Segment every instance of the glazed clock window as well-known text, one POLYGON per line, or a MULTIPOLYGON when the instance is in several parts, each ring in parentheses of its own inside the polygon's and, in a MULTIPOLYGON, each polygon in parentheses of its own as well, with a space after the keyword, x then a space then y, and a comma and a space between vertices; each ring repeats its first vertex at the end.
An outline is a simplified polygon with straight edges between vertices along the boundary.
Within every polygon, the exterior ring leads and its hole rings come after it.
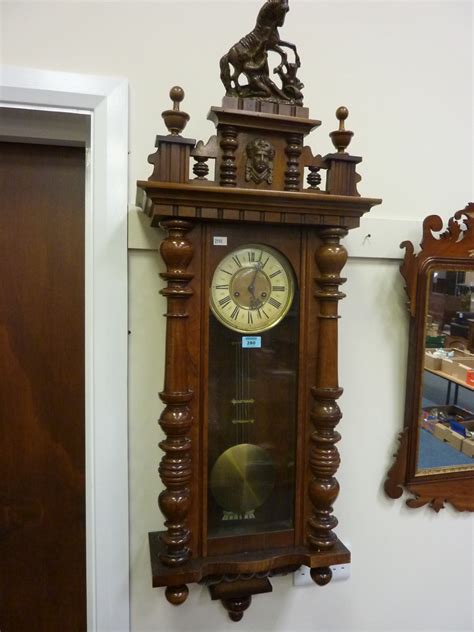
POLYGON ((208 551, 221 550, 222 546, 231 547, 231 539, 271 532, 291 538, 294 529, 298 350, 299 297, 291 264, 281 252, 265 244, 246 244, 229 252, 215 264, 210 290, 208 394, 208 551), (258 345, 248 345, 249 334, 258 340, 258 345))

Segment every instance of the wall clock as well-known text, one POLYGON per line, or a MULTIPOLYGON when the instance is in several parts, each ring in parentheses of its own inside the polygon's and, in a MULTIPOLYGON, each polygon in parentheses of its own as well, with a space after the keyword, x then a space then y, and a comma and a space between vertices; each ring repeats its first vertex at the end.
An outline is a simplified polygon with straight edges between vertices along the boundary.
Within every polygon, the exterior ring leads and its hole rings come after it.
POLYGON ((179 108, 185 93, 177 86, 170 91, 173 108, 162 113, 170 134, 157 137, 151 178, 138 183, 144 209, 153 225, 166 231, 160 253, 166 265, 164 295, 168 300, 164 389, 160 395, 165 407, 159 421, 166 438, 159 444, 164 453, 159 469, 164 488, 158 499, 166 528, 149 534, 153 586, 166 588, 166 599, 177 606, 186 600, 189 583, 207 584, 212 598, 221 600, 233 621, 240 620, 254 595, 272 591, 270 577, 308 566, 314 581, 322 586, 331 580, 330 565, 350 561, 350 553, 336 536, 333 506, 340 490, 335 475, 339 465, 337 424, 342 416, 337 403, 342 391, 338 382, 338 301, 344 297, 340 290, 347 253, 340 241, 349 229, 357 227, 363 214, 382 201, 358 195, 356 166, 362 159, 346 152, 353 134, 345 129, 347 108, 338 108, 339 129, 329 134, 337 151, 323 156, 304 146, 304 137, 320 125, 303 105, 302 84, 297 75, 300 63, 295 45, 281 41, 278 33, 289 7, 285 0, 269 0, 261 7, 254 32, 243 38, 221 59, 221 75, 226 91, 221 107, 212 107, 209 116, 216 126, 216 134, 206 143, 181 136, 189 116, 179 108), (282 59, 270 78, 268 51, 275 51, 282 59), (209 178, 209 161, 215 162, 214 177, 209 178))

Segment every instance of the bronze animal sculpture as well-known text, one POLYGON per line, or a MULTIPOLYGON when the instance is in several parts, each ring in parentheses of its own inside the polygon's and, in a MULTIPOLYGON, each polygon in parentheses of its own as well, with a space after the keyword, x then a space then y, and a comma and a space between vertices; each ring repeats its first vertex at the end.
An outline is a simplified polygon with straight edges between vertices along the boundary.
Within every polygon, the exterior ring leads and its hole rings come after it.
POLYGON ((300 59, 295 45, 280 39, 278 28, 283 26, 286 15, 289 10, 289 0, 267 0, 259 12, 254 30, 238 41, 220 61, 221 78, 226 90, 226 96, 253 97, 265 100, 302 105, 302 90, 303 84, 296 78, 296 72, 300 65, 300 59), (278 87, 269 77, 268 54, 269 50, 279 54, 282 62, 274 69, 274 73, 278 74, 282 80, 282 88, 278 87), (295 63, 289 63, 287 54, 282 47, 288 48, 294 51, 295 57, 295 63), (243 74, 247 77, 248 85, 243 86, 239 85, 239 77, 243 74))

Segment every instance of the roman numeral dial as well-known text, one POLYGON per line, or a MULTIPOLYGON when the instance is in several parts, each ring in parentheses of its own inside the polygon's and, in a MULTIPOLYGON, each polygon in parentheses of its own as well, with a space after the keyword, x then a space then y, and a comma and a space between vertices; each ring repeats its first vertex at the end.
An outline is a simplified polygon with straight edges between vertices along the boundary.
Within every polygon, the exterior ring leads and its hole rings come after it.
POLYGON ((215 317, 228 328, 239 332, 256 333, 263 332, 277 325, 287 314, 293 301, 295 284, 294 275, 290 264, 281 252, 263 244, 250 244, 239 248, 226 254, 216 267, 211 283, 210 294, 210 308, 215 317))

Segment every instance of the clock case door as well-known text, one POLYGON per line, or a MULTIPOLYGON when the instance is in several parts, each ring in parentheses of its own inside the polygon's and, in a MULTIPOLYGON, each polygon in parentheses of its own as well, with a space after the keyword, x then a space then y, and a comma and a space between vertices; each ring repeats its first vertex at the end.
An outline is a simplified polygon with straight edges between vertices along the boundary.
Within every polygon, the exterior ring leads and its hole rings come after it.
MULTIPOLYGON (((200 306, 204 346, 208 351, 203 357, 199 390, 201 394, 200 411, 203 450, 201 474, 202 520, 202 556, 294 546, 302 543, 303 534, 301 524, 303 516, 304 462, 303 456, 307 399, 306 379, 307 359, 301 351, 307 347, 304 312, 300 287, 306 285, 306 266, 307 238, 299 228, 226 226, 211 224, 202 227, 201 235, 206 283, 200 306), (234 332, 220 323, 209 308, 210 281, 221 260, 229 253, 250 243, 273 248, 287 259, 293 271, 295 282, 295 292, 290 310, 282 320, 267 331, 259 333, 261 349, 242 349, 242 342, 245 332, 234 332), (248 467, 245 482, 233 489, 229 486, 222 490, 228 512, 216 499, 212 483, 213 467, 220 455, 234 445, 240 445, 245 452, 259 446, 254 463, 248 467), (215 238, 226 236, 227 246, 214 246, 215 238), (233 496, 243 490, 246 494, 248 504, 242 509, 242 498, 233 496), (244 512, 254 504, 255 511, 244 512)), ((241 473, 240 463, 235 465, 241 473)))

